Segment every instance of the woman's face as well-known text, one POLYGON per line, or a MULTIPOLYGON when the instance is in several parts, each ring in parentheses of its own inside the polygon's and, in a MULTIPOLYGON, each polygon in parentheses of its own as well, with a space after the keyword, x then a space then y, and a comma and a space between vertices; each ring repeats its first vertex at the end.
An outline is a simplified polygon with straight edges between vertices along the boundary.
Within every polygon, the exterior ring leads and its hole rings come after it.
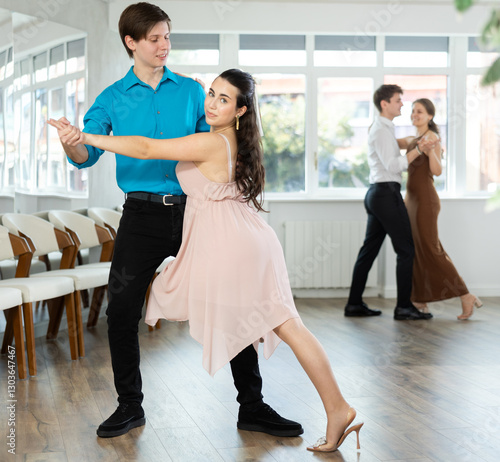
POLYGON ((413 125, 417 127, 428 126, 429 122, 432 118, 432 117, 426 110, 424 106, 420 103, 414 103, 412 108, 411 119, 413 125))
POLYGON ((215 128, 228 126, 235 122, 236 115, 241 115, 245 112, 245 108, 236 108, 238 93, 238 89, 226 80, 218 77, 212 84, 207 94, 204 106, 205 110, 206 122, 215 128))

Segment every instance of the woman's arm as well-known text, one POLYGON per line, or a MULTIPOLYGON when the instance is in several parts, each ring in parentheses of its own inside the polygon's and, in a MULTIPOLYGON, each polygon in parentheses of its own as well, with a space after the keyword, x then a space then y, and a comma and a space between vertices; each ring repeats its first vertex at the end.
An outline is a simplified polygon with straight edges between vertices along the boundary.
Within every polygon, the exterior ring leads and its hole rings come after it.
POLYGON ((140 159, 157 159, 198 161, 202 162, 213 159, 224 145, 222 138, 211 133, 198 133, 180 138, 170 139, 154 139, 141 136, 109 136, 84 133, 77 128, 70 125, 65 125, 51 119, 48 123, 57 128, 60 135, 64 136, 66 132, 72 133, 70 140, 71 145, 85 144, 119 154, 140 159))
POLYGON ((440 176, 442 172, 441 154, 442 150, 439 137, 432 132, 420 147, 423 153, 428 156, 429 160, 429 165, 431 173, 435 176, 440 176))
POLYGON ((397 139, 397 142, 400 149, 407 149, 408 145, 413 141, 415 137, 413 136, 408 136, 408 137, 397 139))

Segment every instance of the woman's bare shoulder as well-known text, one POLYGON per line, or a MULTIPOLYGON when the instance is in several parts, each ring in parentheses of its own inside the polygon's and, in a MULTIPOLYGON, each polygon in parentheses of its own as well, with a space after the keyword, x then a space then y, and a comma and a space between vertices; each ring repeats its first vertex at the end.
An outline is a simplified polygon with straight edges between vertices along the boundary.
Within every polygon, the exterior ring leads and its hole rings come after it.
POLYGON ((440 140, 440 137, 436 132, 429 130, 425 136, 428 140, 434 141, 436 140, 440 140))

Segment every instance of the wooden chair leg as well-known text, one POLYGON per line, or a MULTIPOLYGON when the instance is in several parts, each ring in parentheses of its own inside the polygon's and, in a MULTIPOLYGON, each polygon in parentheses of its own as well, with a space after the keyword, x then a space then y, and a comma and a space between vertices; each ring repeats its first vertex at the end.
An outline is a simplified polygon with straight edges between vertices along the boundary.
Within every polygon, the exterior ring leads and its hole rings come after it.
POLYGON ((29 374, 33 376, 37 375, 36 359, 35 344, 35 340, 33 318, 33 308, 32 303, 24 303, 23 306, 23 311, 25 330, 26 344, 26 348, 28 360, 28 366, 29 374))
POLYGON ((78 345, 78 352, 80 358, 85 356, 84 340, 83 333, 82 308, 81 299, 75 291, 75 316, 77 329, 78 345))
POLYGON ((65 296, 66 315, 67 319, 68 327, 68 333, 70 346, 71 358, 73 360, 78 360, 78 328, 76 319, 74 297, 79 297, 78 290, 73 294, 69 294, 65 296))
POLYGON ((82 306, 86 308, 89 307, 89 291, 85 289, 81 291, 82 306))
POLYGON ((94 327, 97 325, 98 320, 102 303, 104 299, 105 294, 107 290, 107 286, 95 287, 94 290, 87 323, 87 328, 94 327))
POLYGON ((11 318, 14 332, 16 360, 17 360, 18 377, 22 380, 27 378, 26 353, 25 348, 23 331, 21 307, 17 306, 8 311, 12 311, 11 318))
MULTIPOLYGON (((147 306, 151 290, 153 282, 158 275, 160 273, 155 273, 151 282, 148 287, 146 294, 146 306, 147 306)), ((148 331, 150 332, 155 330, 156 329, 160 329, 161 327, 161 320, 159 319, 155 325, 156 326, 148 326, 148 331)))
POLYGON ((2 354, 6 354, 8 350, 8 345, 12 345, 12 341, 14 337, 14 332, 12 322, 12 313, 8 310, 4 310, 4 314, 6 322, 2 346, 0 352, 2 354))
POLYGON ((64 301, 63 297, 60 297, 47 301, 48 306, 49 318, 49 322, 47 330, 46 339, 56 339, 57 337, 61 321, 64 311, 64 301))

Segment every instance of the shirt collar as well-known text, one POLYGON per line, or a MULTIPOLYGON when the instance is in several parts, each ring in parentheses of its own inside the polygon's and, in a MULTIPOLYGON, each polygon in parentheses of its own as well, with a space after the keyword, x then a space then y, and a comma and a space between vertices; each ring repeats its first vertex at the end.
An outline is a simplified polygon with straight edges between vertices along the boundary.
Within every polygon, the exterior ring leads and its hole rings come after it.
MULTIPOLYGON (((125 88, 125 91, 127 91, 135 85, 139 85, 148 86, 136 76, 133 70, 133 66, 132 65, 123 80, 125 88)), ((173 81, 174 83, 178 84, 178 76, 171 71, 164 65, 164 72, 162 78, 159 83, 159 85, 168 79, 173 81)))
POLYGON ((393 122, 387 118, 382 116, 379 116, 378 119, 380 123, 387 126, 388 127, 393 128, 391 129, 395 128, 395 126, 393 122))

